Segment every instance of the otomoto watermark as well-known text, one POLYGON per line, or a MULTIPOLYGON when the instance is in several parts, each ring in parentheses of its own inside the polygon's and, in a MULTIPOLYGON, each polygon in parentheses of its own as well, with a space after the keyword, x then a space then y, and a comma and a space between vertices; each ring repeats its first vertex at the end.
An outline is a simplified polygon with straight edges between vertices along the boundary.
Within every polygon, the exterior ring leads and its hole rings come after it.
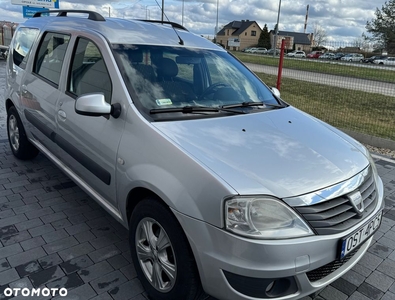
POLYGON ((58 296, 58 295, 62 297, 67 296, 67 289, 65 288, 36 288, 38 289, 32 288, 33 289, 27 288, 6 288, 4 291, 4 295, 8 297, 11 296, 20 296, 20 295, 25 297, 38 296, 45 296, 43 297, 52 296, 58 296))

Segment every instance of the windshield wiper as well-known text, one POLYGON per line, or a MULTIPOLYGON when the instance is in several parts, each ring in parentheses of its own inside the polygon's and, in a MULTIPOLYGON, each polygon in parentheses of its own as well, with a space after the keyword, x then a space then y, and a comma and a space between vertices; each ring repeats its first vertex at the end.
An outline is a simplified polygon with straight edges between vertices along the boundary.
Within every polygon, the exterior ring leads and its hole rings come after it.
POLYGON ((183 106, 185 107, 180 107, 162 108, 152 109, 150 110, 150 114, 166 113, 170 113, 179 112, 187 114, 195 113, 214 112, 219 112, 223 111, 228 112, 240 114, 245 112, 229 110, 223 107, 215 107, 195 106, 183 106))
POLYGON ((238 103, 234 104, 224 105, 221 107, 222 109, 235 108, 249 107, 256 106, 261 106, 277 108, 282 108, 286 106, 273 104, 267 103, 265 103, 261 101, 259 102, 246 102, 238 103))
POLYGON ((219 110, 218 108, 210 107, 190 106, 185 106, 183 107, 179 107, 163 108, 151 109, 150 112, 151 114, 164 113, 180 112, 185 113, 204 112, 219 112, 219 110))

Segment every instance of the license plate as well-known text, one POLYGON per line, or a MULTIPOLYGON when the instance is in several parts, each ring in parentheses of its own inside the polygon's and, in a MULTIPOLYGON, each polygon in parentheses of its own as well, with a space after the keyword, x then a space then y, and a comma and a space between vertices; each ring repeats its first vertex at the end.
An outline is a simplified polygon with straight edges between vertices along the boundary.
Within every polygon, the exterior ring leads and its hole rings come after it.
POLYGON ((381 221, 382 211, 381 211, 361 227, 346 238, 342 239, 341 248, 340 259, 342 259, 353 250, 363 243, 366 240, 379 228, 381 221))

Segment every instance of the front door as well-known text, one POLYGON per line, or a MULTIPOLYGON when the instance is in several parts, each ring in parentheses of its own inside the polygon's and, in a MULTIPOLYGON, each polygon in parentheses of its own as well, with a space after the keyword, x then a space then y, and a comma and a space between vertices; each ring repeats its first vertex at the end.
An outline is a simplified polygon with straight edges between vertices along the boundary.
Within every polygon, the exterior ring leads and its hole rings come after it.
MULTIPOLYGON (((87 189, 92 189, 93 193, 104 206, 116 215, 118 214, 118 207, 116 203, 116 177, 117 152, 124 125, 124 112, 119 118, 101 116, 91 117, 77 114, 75 110, 75 102, 78 97, 85 94, 96 93, 103 93, 107 103, 115 103, 118 99, 114 99, 114 89, 112 80, 117 74, 110 74, 107 61, 112 59, 107 49, 104 56, 99 49, 108 48, 104 40, 97 38, 95 40, 79 37, 76 40, 73 52, 71 56, 70 65, 66 90, 59 99, 56 109, 56 115, 58 126, 56 138, 60 153, 60 158, 75 174, 81 178, 87 189)), ((113 67, 110 71, 115 72, 113 67)))

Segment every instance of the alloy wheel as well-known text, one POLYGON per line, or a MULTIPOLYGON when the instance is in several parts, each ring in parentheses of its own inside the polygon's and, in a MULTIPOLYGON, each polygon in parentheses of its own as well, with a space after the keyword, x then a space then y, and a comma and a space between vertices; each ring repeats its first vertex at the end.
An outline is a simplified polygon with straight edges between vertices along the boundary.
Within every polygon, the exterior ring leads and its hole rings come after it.
POLYGON ((12 114, 9 118, 9 124, 8 122, 9 132, 10 141, 12 148, 13 146, 14 151, 18 151, 20 144, 19 130, 18 126, 18 122, 15 116, 13 115, 12 114))
POLYGON ((158 222, 151 218, 144 218, 139 223, 136 230, 135 246, 139 263, 144 274, 153 287, 160 292, 169 292, 175 284, 177 272, 176 260, 173 247, 168 235, 161 225, 158 222))

